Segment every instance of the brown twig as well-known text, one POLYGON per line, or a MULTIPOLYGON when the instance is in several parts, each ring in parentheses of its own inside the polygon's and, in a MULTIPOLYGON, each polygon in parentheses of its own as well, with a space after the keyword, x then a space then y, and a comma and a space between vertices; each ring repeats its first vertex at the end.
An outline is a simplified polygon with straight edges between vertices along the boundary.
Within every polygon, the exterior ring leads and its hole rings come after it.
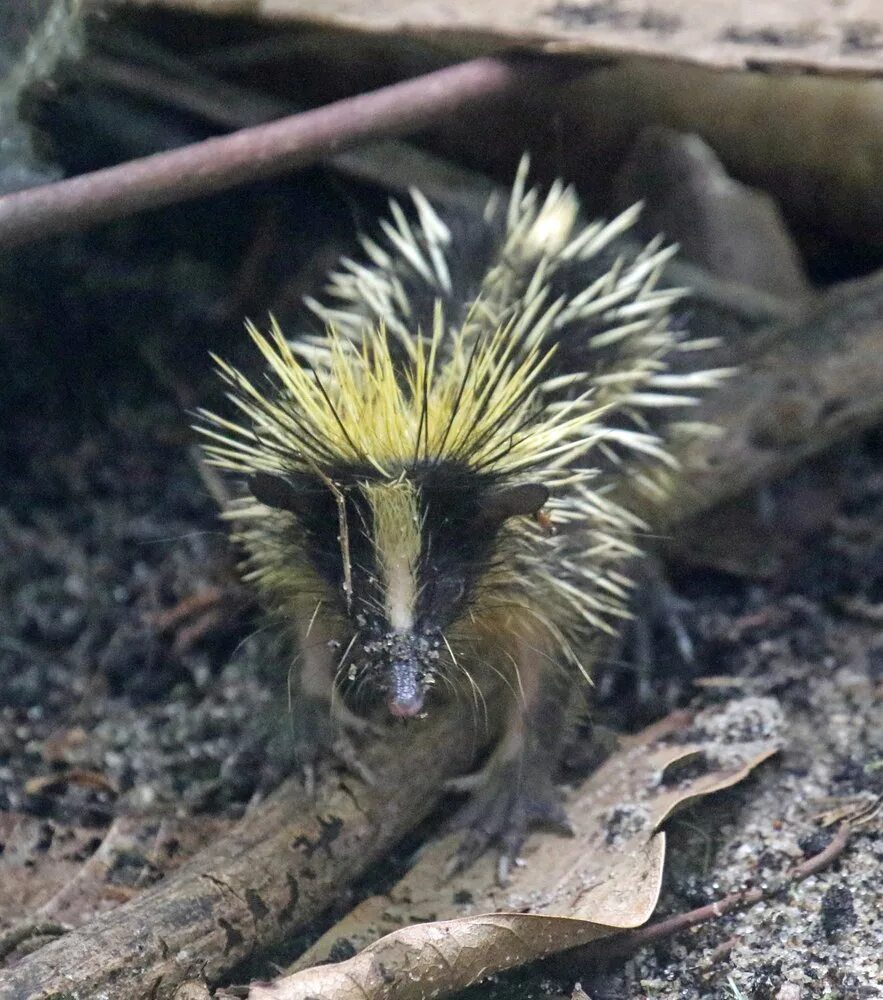
POLYGON ((9 248, 50 235, 88 226, 139 211, 223 190, 244 182, 280 173, 354 146, 363 140, 413 132, 478 101, 503 95, 531 77, 520 64, 495 58, 479 58, 267 124, 257 126, 69 179, 0 197, 0 247, 9 248))
POLYGON ((853 829, 852 825, 848 823, 843 823, 834 835, 828 845, 821 851, 794 868, 790 874, 790 881, 799 882, 828 868, 843 853, 853 829))
POLYGON ((201 616, 206 612, 217 608, 220 603, 230 596, 228 591, 216 586, 207 586, 187 596, 173 606, 151 613, 148 617, 148 621, 158 632, 166 632, 197 616, 201 616))
MULTIPOLYGON (((171 106, 227 130, 242 129, 304 111, 290 101, 219 78, 142 36, 129 37, 115 32, 104 32, 104 41, 117 56, 103 56, 93 53, 75 68, 78 75, 129 94, 171 106)), ((459 166, 443 158, 398 139, 380 139, 317 159, 346 176, 405 194, 416 184, 430 200, 481 212, 492 193, 506 194, 484 175, 459 166)), ((679 283, 686 283, 685 277, 672 278, 679 283)))
MULTIPOLYGON (((591 944, 568 955, 568 964, 596 959, 603 954, 604 958, 628 956, 640 948, 670 937, 704 923, 718 919, 735 910, 750 907, 768 898, 781 889, 781 885, 774 890, 757 887, 741 892, 730 894, 714 902, 687 912, 680 913, 621 935, 591 944)), ((848 843, 852 828, 849 824, 843 824, 826 847, 820 852, 794 868, 785 878, 783 885, 796 884, 827 868, 842 854, 848 843)))
POLYGON ((302 110, 282 101, 248 89, 206 76, 191 68, 186 78, 181 78, 155 68, 92 53, 77 69, 77 75, 90 81, 180 109, 226 129, 240 129, 265 123, 302 110))
POLYGON ((733 936, 728 938, 711 950, 704 962, 709 966, 713 966, 727 958, 739 942, 738 936, 733 936))

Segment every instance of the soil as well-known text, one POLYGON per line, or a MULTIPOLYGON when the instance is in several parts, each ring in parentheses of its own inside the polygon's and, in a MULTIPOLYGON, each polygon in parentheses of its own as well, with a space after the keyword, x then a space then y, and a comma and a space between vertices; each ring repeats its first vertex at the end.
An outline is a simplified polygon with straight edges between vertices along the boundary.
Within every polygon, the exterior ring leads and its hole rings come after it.
MULTIPOLYGON (((223 403, 208 355, 210 348, 233 358, 244 344, 242 317, 268 308, 290 316, 305 263, 322 259, 322 247, 340 232, 351 239, 350 194, 326 178, 304 175, 302 184, 256 189, 151 215, 21 252, 0 270, 0 313, 9 332, 3 341, 2 421, 0 438, 0 880, 4 887, 0 927, 16 922, 53 897, 60 886, 37 876, 43 861, 75 865, 90 856, 117 818, 152 817, 212 833, 277 783, 283 770, 285 727, 278 722, 290 654, 257 617, 251 594, 238 583, 233 552, 194 450, 193 408, 223 403), (260 250, 270 229, 275 234, 272 260, 260 250), (316 240, 305 237, 298 228, 308 218, 316 240)), ((179 859, 167 858, 152 875, 145 861, 130 875, 134 881, 159 877, 179 859)))

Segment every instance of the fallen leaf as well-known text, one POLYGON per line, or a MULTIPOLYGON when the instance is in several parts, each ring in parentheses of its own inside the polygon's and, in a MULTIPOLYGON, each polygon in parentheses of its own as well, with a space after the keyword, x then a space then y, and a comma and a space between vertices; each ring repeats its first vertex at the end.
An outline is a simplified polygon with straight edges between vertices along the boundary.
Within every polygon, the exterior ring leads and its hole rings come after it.
POLYGON ((367 33, 396 33, 421 36, 437 42, 481 44, 487 47, 531 47, 549 52, 583 53, 595 56, 642 56, 699 64, 720 69, 785 69, 835 73, 879 73, 883 67, 883 28, 878 0, 853 0, 847 5, 811 0, 798 4, 781 0, 735 5, 727 0, 681 0, 675 5, 649 5, 643 0, 507 0, 448 0, 443 5, 427 0, 376 0, 372 4, 343 0, 141 0, 146 5, 175 7, 221 15, 247 14, 254 18, 276 21, 288 20, 367 33))
POLYGON ((272 983, 251 985, 249 1000, 350 1000, 413 1000, 461 989, 490 974, 645 923, 654 911, 660 891, 665 845, 661 824, 679 808, 740 781, 778 749, 781 716, 773 699, 747 698, 691 719, 679 712, 646 731, 605 762, 574 794, 567 805, 575 836, 534 835, 525 847, 524 866, 515 867, 509 887, 494 884, 495 860, 489 853, 468 871, 446 881, 443 873, 458 839, 452 836, 430 846, 388 896, 367 899, 322 937, 298 963, 298 971, 272 983), (340 953, 341 948, 363 950, 345 961, 302 968, 340 953))

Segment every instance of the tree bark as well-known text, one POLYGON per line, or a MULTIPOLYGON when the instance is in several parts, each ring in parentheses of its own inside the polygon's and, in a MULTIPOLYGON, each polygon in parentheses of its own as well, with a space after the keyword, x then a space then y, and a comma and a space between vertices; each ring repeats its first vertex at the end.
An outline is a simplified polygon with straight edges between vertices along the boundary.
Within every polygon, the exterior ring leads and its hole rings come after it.
POLYGON ((305 798, 300 781, 290 780, 234 829, 159 885, 33 954, 9 971, 0 972, 1 1000, 71 1000, 112 996, 116 1000, 169 999, 182 981, 203 976, 211 983, 254 952, 276 945, 327 909, 341 890, 382 856, 436 806, 445 779, 466 769, 489 733, 464 731, 463 715, 452 711, 367 746, 363 761, 378 778, 373 787, 348 774, 323 782, 314 801, 305 798))
POLYGON ((819 298, 804 317, 790 324, 751 334, 722 362, 739 366, 739 372, 720 390, 709 395, 693 417, 720 428, 720 434, 692 441, 678 456, 682 466, 674 493, 665 503, 664 527, 674 527, 748 491, 752 487, 784 476, 804 460, 879 422, 883 413, 883 271, 868 277, 841 284, 819 298))

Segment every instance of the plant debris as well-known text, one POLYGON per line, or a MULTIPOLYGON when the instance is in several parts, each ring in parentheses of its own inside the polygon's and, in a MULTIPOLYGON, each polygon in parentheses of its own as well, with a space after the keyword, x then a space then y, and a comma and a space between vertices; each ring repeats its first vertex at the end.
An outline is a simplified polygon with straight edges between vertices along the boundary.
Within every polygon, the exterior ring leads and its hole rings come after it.
POLYGON ((385 896, 366 901, 323 936, 298 965, 324 960, 342 939, 354 947, 384 931, 388 934, 342 964, 318 965, 268 985, 252 984, 252 1000, 303 1000, 308 997, 392 997, 404 999, 449 993, 489 974, 644 923, 655 909, 661 881, 666 841, 658 829, 673 812, 690 802, 733 785, 778 749, 780 716, 773 701, 748 701, 702 715, 691 723, 680 713, 652 727, 603 764, 569 800, 568 811, 573 830, 572 838, 532 837, 526 848, 523 865, 514 869, 510 886, 495 888, 494 859, 485 855, 474 867, 449 879, 444 874, 458 838, 450 838, 423 851, 414 869, 385 896), (676 777, 684 763, 700 761, 705 765, 686 778, 676 777), (691 729, 703 736, 703 742, 691 743, 691 729), (398 921, 407 927, 388 933, 398 921))
MULTIPOLYGON (((879 7, 873 0, 855 0, 843 9, 817 0, 796 7, 781 0, 734 8, 724 0, 681 0, 675 9, 633 0, 498 0, 479 4, 450 0, 442 6, 422 0, 385 0, 366 6, 342 0, 250 0, 246 8, 251 15, 272 21, 289 20, 373 33, 394 33, 422 37, 451 45, 481 42, 488 46, 532 46, 544 51, 605 57, 643 56, 694 63, 721 69, 801 70, 817 73, 880 73, 883 36, 879 7)), ((140 0, 148 4, 159 4, 216 14, 242 13, 242 0, 140 0)))

